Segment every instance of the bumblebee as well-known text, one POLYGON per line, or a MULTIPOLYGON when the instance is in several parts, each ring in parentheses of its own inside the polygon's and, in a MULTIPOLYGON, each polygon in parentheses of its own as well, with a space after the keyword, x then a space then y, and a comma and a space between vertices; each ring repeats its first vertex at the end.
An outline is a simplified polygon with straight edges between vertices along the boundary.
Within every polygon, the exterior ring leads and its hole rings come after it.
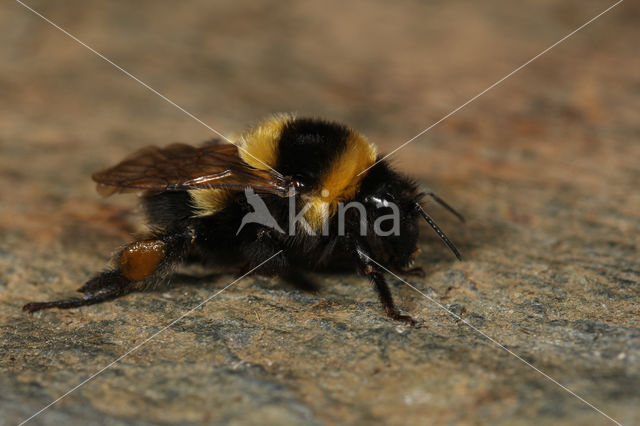
POLYGON ((271 257, 256 272, 264 276, 298 277, 306 270, 345 266, 368 277, 375 288, 387 316, 395 320, 415 324, 411 316, 401 315, 396 307, 380 264, 391 270, 407 273, 422 274, 422 268, 411 268, 418 249, 419 218, 423 217, 459 260, 460 253, 420 205, 421 199, 427 194, 463 221, 462 216, 431 192, 420 192, 415 182, 392 169, 377 153, 376 147, 360 134, 341 124, 313 118, 299 118, 284 114, 270 117, 242 134, 236 146, 215 141, 197 147, 178 143, 161 148, 151 147, 143 148, 116 165, 92 175, 103 195, 133 191, 142 192, 142 206, 147 218, 149 232, 119 251, 112 269, 97 274, 79 289, 84 296, 55 301, 27 303, 22 310, 29 312, 52 308, 70 308, 99 303, 156 286, 166 280, 177 265, 198 260, 225 265, 236 265, 242 271, 250 271, 271 257), (382 229, 385 220, 393 225, 382 229))

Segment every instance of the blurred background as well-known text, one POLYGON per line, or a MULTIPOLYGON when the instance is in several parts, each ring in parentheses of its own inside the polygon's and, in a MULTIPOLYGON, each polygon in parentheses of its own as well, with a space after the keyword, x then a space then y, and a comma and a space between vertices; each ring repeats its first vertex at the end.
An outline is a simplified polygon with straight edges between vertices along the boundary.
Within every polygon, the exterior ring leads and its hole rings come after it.
MULTIPOLYGON (((463 253, 466 262, 454 264, 435 236, 425 232, 420 262, 428 272, 418 283, 440 302, 476 320, 478 325, 624 424, 638 422, 640 326, 638 321, 640 193, 639 143, 640 79, 640 6, 627 0, 395 154, 392 163, 435 191, 470 218, 463 228, 434 205, 429 209, 463 253)), ((124 2, 30 0, 27 4, 224 135, 233 136, 273 112, 291 112, 343 122, 365 134, 384 154, 399 146, 614 3, 605 1, 356 1, 300 2, 246 1, 124 2)), ((257 279, 196 319, 189 330, 173 335, 165 349, 149 349, 144 359, 149 370, 137 371, 133 359, 126 374, 108 376, 40 416, 40 423, 88 420, 98 423, 268 421, 275 423, 531 423, 609 423, 603 416, 505 354, 400 283, 393 290, 401 308, 428 324, 428 328, 399 331, 382 314, 371 288, 359 277, 320 277, 324 291, 311 296, 257 279), (216 372, 201 366, 205 359, 216 372)), ((161 325, 229 280, 203 281, 166 294, 132 295, 127 300, 70 312, 46 312, 30 318, 18 311, 24 302, 71 294, 91 273, 104 267, 108 255, 140 228, 133 196, 100 199, 89 176, 141 147, 179 141, 196 144, 215 136, 211 131, 139 84, 16 2, 5 2, 0 11, 0 94, 0 315, 4 342, 0 344, 0 407, 16 421, 32 413, 135 344, 141 326, 161 325)))

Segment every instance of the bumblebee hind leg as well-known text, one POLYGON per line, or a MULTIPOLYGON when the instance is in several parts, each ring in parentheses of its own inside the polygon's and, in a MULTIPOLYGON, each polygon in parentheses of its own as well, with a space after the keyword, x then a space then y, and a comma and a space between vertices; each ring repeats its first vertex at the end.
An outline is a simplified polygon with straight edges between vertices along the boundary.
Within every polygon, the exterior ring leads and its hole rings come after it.
POLYGON ((40 310, 54 308, 66 309, 99 303, 123 296, 134 291, 143 290, 157 285, 166 279, 175 265, 183 261, 190 249, 195 239, 195 232, 191 227, 178 231, 159 234, 152 238, 133 242, 126 246, 117 257, 116 268, 96 275, 77 291, 84 293, 84 296, 48 302, 34 302, 24 305, 23 310, 30 313, 40 310))
POLYGON ((40 310, 54 308, 67 309, 94 304, 117 298, 126 294, 133 290, 132 281, 129 280, 117 270, 110 270, 102 273, 93 278, 77 291, 84 293, 84 296, 80 297, 48 302, 32 302, 25 305, 22 310, 31 313, 40 310))

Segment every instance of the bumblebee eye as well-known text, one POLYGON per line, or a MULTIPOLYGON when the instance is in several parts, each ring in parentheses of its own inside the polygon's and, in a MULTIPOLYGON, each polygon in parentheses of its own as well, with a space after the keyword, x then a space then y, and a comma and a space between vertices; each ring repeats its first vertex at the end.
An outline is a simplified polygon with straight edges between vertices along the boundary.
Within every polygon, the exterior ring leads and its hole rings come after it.
POLYGON ((365 200, 368 203, 373 204, 377 208, 389 207, 390 203, 386 198, 381 197, 377 195, 372 195, 367 197, 365 200))

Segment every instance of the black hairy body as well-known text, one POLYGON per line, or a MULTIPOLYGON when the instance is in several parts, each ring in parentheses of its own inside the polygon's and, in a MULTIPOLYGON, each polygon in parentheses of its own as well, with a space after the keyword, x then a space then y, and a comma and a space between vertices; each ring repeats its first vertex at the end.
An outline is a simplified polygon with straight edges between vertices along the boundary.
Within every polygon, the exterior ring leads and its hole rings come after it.
MULTIPOLYGON (((236 159, 230 146, 193 148, 186 145, 173 145, 163 149, 147 148, 112 168, 94 175, 94 179, 114 192, 122 188, 144 191, 142 201, 150 232, 127 246, 118 254, 114 268, 97 275, 78 290, 85 294, 81 297, 51 302, 36 302, 25 305, 24 309, 29 312, 49 308, 69 308, 98 303, 155 286, 167 279, 176 265, 196 260, 237 266, 242 273, 260 266, 255 272, 266 276, 299 277, 305 271, 345 265, 369 278, 377 292, 386 314, 392 319, 414 323, 410 317, 400 314, 394 303, 380 264, 391 270, 419 272, 421 268, 409 269, 417 252, 418 220, 423 216, 459 258, 457 251, 418 203, 423 195, 411 179, 395 171, 375 154, 375 147, 359 135, 343 125, 312 119, 296 119, 291 116, 275 116, 245 134, 236 159), (276 223, 276 227, 242 219, 255 212, 255 206, 250 203, 246 188, 254 189, 276 223), (395 213, 398 227, 395 233, 381 232, 376 220, 395 213), (342 209, 347 202, 361 207, 342 209), (302 226, 295 220, 302 217, 302 226)), ((450 211, 457 213, 433 194, 429 194, 450 211)))

